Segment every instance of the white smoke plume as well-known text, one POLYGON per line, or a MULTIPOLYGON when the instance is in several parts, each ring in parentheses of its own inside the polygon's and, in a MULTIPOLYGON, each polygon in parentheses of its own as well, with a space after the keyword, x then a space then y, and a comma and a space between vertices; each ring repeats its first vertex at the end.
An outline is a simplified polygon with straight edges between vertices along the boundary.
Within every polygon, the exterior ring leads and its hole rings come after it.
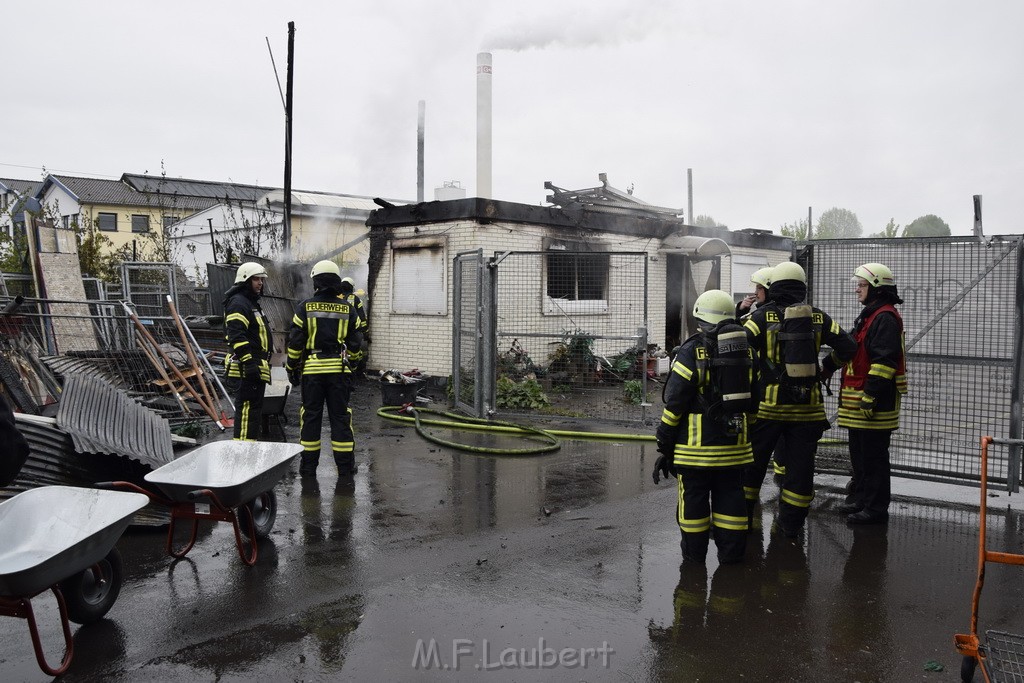
POLYGON ((619 6, 595 10, 593 5, 585 5, 573 10, 563 10, 558 14, 545 13, 542 19, 535 15, 493 30, 483 38, 481 50, 485 51, 542 49, 555 46, 560 47, 581 48, 597 46, 611 46, 640 41, 666 31, 671 24, 671 2, 658 2, 623 4, 619 6))

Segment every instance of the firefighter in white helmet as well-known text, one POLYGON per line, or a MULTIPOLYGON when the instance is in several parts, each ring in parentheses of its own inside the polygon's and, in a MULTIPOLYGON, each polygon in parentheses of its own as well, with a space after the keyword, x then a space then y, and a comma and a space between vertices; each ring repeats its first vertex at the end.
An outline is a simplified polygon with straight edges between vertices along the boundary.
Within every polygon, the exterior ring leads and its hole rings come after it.
POLYGON ((340 268, 332 261, 322 260, 313 265, 310 275, 313 282, 314 296, 299 303, 289 331, 286 367, 292 385, 302 384, 302 407, 300 413, 300 443, 303 447, 300 468, 301 476, 315 476, 320 457, 323 409, 326 403, 330 425, 332 455, 341 477, 354 475, 357 469, 354 457, 354 436, 352 426, 352 414, 349 404, 352 387, 351 370, 347 354, 362 348, 356 308, 341 292, 340 268))
POLYGON ((681 547, 683 560, 704 564, 710 538, 714 537, 720 564, 742 561, 746 546, 747 519, 743 490, 744 467, 753 461, 751 446, 747 437, 747 413, 755 409, 752 384, 753 368, 745 331, 733 320, 734 304, 732 296, 721 290, 708 290, 696 299, 693 312, 700 329, 679 347, 664 389, 664 410, 656 435, 659 456, 653 474, 654 483, 659 483, 659 475, 678 477, 677 522, 681 532, 681 547))
POLYGON ((751 525, 770 458, 780 441, 784 444, 782 453, 776 453, 776 457, 785 468, 779 500, 778 527, 786 537, 796 537, 804 524, 814 495, 813 486, 814 462, 818 440, 829 425, 826 418, 819 383, 818 355, 823 344, 831 347, 833 361, 841 363, 851 358, 856 348, 855 341, 827 313, 804 303, 807 292, 806 275, 799 263, 783 262, 774 267, 768 292, 768 301, 744 321, 758 366, 762 395, 752 433, 754 461, 747 469, 744 486, 751 525))
POLYGON ((233 286, 226 292, 224 302, 225 336, 232 353, 227 360, 227 377, 239 380, 235 398, 234 438, 238 440, 258 440, 261 431, 263 402, 266 385, 271 382, 269 360, 272 349, 272 332, 259 304, 267 275, 265 268, 259 263, 250 262, 239 265, 233 286))
POLYGON ((736 318, 737 320, 753 312, 759 306, 763 305, 767 299, 767 294, 771 281, 772 267, 766 267, 756 270, 751 276, 750 281, 755 287, 754 293, 746 296, 736 306, 736 318))
POLYGON ((349 359, 354 373, 357 379, 365 369, 366 365, 370 340, 367 317, 362 299, 354 290, 354 280, 350 277, 344 277, 341 281, 341 295, 355 306, 358 319, 357 326, 362 335, 363 346, 359 350, 349 354, 349 359))
MULTIPOLYGON (((856 268, 852 279, 856 284, 856 295, 863 308, 854 324, 853 333, 857 346, 855 356, 843 366, 838 423, 849 430, 849 447, 853 474, 845 503, 840 509, 851 524, 871 524, 887 522, 890 499, 890 469, 889 450, 892 431, 898 428, 901 398, 907 391, 906 366, 902 318, 895 305, 902 304, 892 271, 881 263, 867 263, 856 268)), ((827 380, 838 367, 831 359, 825 359, 822 369, 823 378, 827 380)))

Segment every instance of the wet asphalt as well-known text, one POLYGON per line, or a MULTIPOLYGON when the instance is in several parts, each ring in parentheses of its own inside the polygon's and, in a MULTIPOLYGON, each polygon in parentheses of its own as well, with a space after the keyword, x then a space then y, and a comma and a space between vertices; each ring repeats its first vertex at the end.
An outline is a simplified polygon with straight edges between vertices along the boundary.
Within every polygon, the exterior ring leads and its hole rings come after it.
MULTIPOLYGON (((977 568, 978 508, 901 494, 901 480, 894 480, 895 501, 888 526, 849 527, 838 511, 841 480, 822 477, 806 530, 794 541, 771 531, 779 492, 769 479, 762 490, 763 504, 742 565, 718 566, 712 548, 706 566, 681 565, 673 484, 654 485, 649 474, 657 454, 647 442, 568 441, 553 455, 508 458, 456 452, 424 441, 408 426, 379 418, 380 393, 374 384, 361 384, 353 398, 360 472, 352 479, 339 479, 328 454, 322 458, 316 481, 298 478, 297 462, 276 487, 279 515, 252 568, 240 562, 230 524, 202 524, 196 545, 184 560, 165 554, 165 530, 131 528, 119 542, 126 574, 119 598, 104 621, 74 628, 75 654, 66 681, 588 680, 610 681, 958 681, 961 660, 953 647, 953 634, 968 632, 977 568)), ((979 628, 1024 633, 1024 567, 987 565, 979 628)), ((47 681, 36 664, 25 620, 0 617, 0 680, 47 681)), ((1024 515, 1004 495, 990 501, 989 548, 1024 553, 1024 515)), ((33 601, 48 657, 57 662, 62 651, 55 602, 46 594, 33 601)), ((472 443, 502 445, 501 437, 443 430, 437 433, 472 443)), ((294 418, 284 432, 296 440, 294 418)))

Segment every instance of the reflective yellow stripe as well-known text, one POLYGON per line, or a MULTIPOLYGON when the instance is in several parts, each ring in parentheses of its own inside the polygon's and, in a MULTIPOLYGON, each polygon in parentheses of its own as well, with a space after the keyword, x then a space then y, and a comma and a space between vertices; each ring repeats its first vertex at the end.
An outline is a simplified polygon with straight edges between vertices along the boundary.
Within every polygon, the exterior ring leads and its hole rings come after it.
POLYGON ((783 488, 780 495, 780 500, 796 507, 801 507, 805 508, 809 507, 814 497, 813 493, 809 495, 803 495, 797 494, 787 489, 783 488))
POLYGON ((672 427, 677 427, 680 421, 681 416, 674 413, 665 408, 662 415, 661 421, 665 424, 672 427))
POLYGON ((233 321, 238 321, 242 323, 247 329, 249 325, 249 320, 244 314, 235 312, 236 313, 231 313, 226 317, 225 322, 226 323, 233 321))
POLYGON ((712 512, 712 522, 714 526, 723 529, 745 531, 748 527, 746 516, 735 516, 722 514, 712 512))
POLYGON ((759 499, 759 488, 751 487, 744 486, 744 495, 746 500, 755 500, 755 501, 759 499))
POLYGON ((687 380, 691 379, 693 372, 679 361, 675 361, 672 366, 672 371, 687 380))
POLYGON ((885 379, 891 379, 895 376, 896 370, 895 368, 882 364, 871 364, 868 374, 884 378, 885 379))
POLYGON ((345 452, 349 452, 354 450, 354 442, 351 441, 345 442, 332 441, 331 442, 332 451, 345 452))

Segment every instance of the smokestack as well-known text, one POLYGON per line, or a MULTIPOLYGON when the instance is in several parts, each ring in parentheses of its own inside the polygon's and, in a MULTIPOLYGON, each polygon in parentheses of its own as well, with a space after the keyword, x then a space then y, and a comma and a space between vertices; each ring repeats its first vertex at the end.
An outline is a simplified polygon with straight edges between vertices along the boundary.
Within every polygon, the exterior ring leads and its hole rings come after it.
POLYGON ((492 57, 491 53, 483 52, 477 54, 477 196, 483 198, 491 198, 492 192, 492 176, 491 172, 492 160, 492 57))
POLYGON ((421 204, 424 200, 424 147, 425 125, 425 101, 421 100, 418 103, 417 155, 417 202, 421 204))

